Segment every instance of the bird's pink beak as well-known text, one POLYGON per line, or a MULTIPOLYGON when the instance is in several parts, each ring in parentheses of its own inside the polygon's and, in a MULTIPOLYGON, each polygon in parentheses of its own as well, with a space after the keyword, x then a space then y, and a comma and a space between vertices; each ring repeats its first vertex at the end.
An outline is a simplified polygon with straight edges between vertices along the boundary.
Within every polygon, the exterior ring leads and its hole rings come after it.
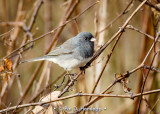
POLYGON ((89 40, 93 42, 96 41, 96 37, 95 39, 94 37, 89 40))

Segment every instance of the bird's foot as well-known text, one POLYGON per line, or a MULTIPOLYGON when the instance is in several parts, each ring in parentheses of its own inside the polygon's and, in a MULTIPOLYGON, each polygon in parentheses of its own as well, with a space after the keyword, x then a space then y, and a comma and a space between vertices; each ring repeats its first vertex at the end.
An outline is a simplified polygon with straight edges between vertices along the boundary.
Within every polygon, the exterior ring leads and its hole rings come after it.
POLYGON ((80 67, 80 72, 81 70, 84 75, 85 73, 85 68, 84 67, 80 67))
POLYGON ((72 76, 73 77, 77 75, 76 73, 71 74, 69 73, 68 73, 63 76, 72 76))
POLYGON ((73 78, 78 74, 74 73, 72 74, 68 73, 63 76, 69 76, 69 78, 71 81, 75 79, 73 78))

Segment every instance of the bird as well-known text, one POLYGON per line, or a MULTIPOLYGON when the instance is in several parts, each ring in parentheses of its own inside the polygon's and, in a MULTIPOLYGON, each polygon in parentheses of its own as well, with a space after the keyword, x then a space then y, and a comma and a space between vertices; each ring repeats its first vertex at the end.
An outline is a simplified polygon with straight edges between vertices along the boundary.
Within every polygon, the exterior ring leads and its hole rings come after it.
POLYGON ((96 41, 96 38, 89 32, 81 32, 76 36, 74 37, 69 39, 66 41, 61 45, 52 50, 47 54, 41 57, 31 59, 20 62, 23 63, 36 61, 47 60, 53 62, 57 64, 61 67, 65 69, 67 71, 69 71, 73 69, 80 68, 84 66, 90 60, 94 53, 94 41, 96 41))

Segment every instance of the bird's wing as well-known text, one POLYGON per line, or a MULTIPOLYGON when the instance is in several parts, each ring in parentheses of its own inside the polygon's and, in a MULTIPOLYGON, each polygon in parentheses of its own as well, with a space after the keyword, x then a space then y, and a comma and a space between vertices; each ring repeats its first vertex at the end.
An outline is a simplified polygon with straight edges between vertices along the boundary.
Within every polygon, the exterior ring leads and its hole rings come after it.
POLYGON ((73 47, 72 42, 73 41, 69 40, 67 41, 60 46, 56 48, 47 54, 49 56, 56 56, 64 54, 70 54, 74 52, 74 45, 73 47), (72 44, 70 45, 67 44, 72 44))

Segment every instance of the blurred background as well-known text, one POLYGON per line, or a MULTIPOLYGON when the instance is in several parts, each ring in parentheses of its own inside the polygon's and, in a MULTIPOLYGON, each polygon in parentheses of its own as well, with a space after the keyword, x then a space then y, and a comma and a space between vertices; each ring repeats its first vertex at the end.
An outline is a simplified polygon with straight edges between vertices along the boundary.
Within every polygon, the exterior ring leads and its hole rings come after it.
MULTIPOLYGON (((19 0, 0 0, 0 63, 3 67, 4 61, 3 57, 8 58, 11 62, 12 69, 10 69, 11 75, 1 75, 0 80, 0 91, 1 95, 0 100, 0 108, 2 109, 19 104, 22 104, 34 102, 38 102, 41 97, 46 95, 46 94, 55 90, 56 85, 62 84, 64 69, 55 64, 47 61, 42 63, 38 62, 27 63, 19 65, 19 62, 25 60, 42 56, 52 49, 61 44, 68 39, 73 37, 80 32, 85 31, 91 32, 97 39, 95 50, 96 51, 108 41, 119 29, 131 14, 138 6, 141 3, 140 0, 135 1, 130 4, 131 0, 102 0, 95 4, 96 0, 76 0, 19 0), (76 15, 77 17, 63 27, 59 26, 63 24, 68 20, 73 19, 76 15), (29 42, 41 36, 42 35, 46 35, 31 43, 26 44, 28 45, 22 46, 27 42, 29 42), (121 14, 128 5, 130 3, 126 13, 121 14), (115 22, 111 23, 117 16, 119 16, 115 22), (22 48, 16 51, 19 47, 24 46, 22 48), (45 87, 50 83, 52 83, 47 88, 45 87), (58 27, 55 31, 51 31, 58 27), (42 92, 38 94, 41 90, 42 92), (48 33, 48 35, 44 34, 48 33)), ((94 93, 100 93, 104 90, 114 81, 116 72, 122 74, 135 68, 142 62, 151 45, 153 40, 142 34, 134 30, 126 29, 125 30, 114 50, 112 55, 103 73, 94 93)), ((91 93, 98 77, 104 67, 105 63, 114 43, 113 41, 94 62, 87 68, 84 76, 80 76, 74 84, 64 96, 71 95, 78 92, 87 93, 91 93)), ((91 107, 108 108, 98 113, 106 114, 104 113, 133 113, 137 112, 138 103, 139 99, 137 98, 133 99, 125 98, 106 97, 93 104, 91 107)), ((154 37, 155 36, 153 9, 149 6, 145 4, 136 14, 131 20, 129 24, 138 29, 154 37)), ((156 113, 160 112, 160 108, 159 93, 148 95, 143 97, 140 111, 143 113, 156 113)), ((143 76, 147 73, 147 70, 142 69, 133 73, 127 80, 127 85, 133 94, 140 93, 143 80, 143 76)), ((147 79, 144 91, 147 91, 160 88, 160 75, 156 72, 151 71, 147 79)), ((64 106, 72 107, 74 106, 81 107, 88 103, 89 97, 77 97, 69 99, 63 101, 64 106)), ((113 94, 131 95, 129 93, 125 93, 121 84, 117 83, 107 92, 113 94)), ((154 67, 159 68, 160 59, 158 59, 159 55, 157 55, 153 65, 154 67)), ((149 66, 153 58, 153 51, 145 63, 145 64, 149 66)), ((18 110, 19 113, 24 113, 30 108, 22 108, 22 110, 18 110)), ((65 85, 63 84, 62 86, 56 89, 56 91, 61 91, 65 85)), ((153 5, 158 4, 156 0, 150 0, 153 5)), ((70 73, 77 73, 80 71, 74 70, 70 73)), ((66 78, 64 83, 68 82, 66 78)), ((85 112, 88 113, 96 113, 94 112, 85 112)))

